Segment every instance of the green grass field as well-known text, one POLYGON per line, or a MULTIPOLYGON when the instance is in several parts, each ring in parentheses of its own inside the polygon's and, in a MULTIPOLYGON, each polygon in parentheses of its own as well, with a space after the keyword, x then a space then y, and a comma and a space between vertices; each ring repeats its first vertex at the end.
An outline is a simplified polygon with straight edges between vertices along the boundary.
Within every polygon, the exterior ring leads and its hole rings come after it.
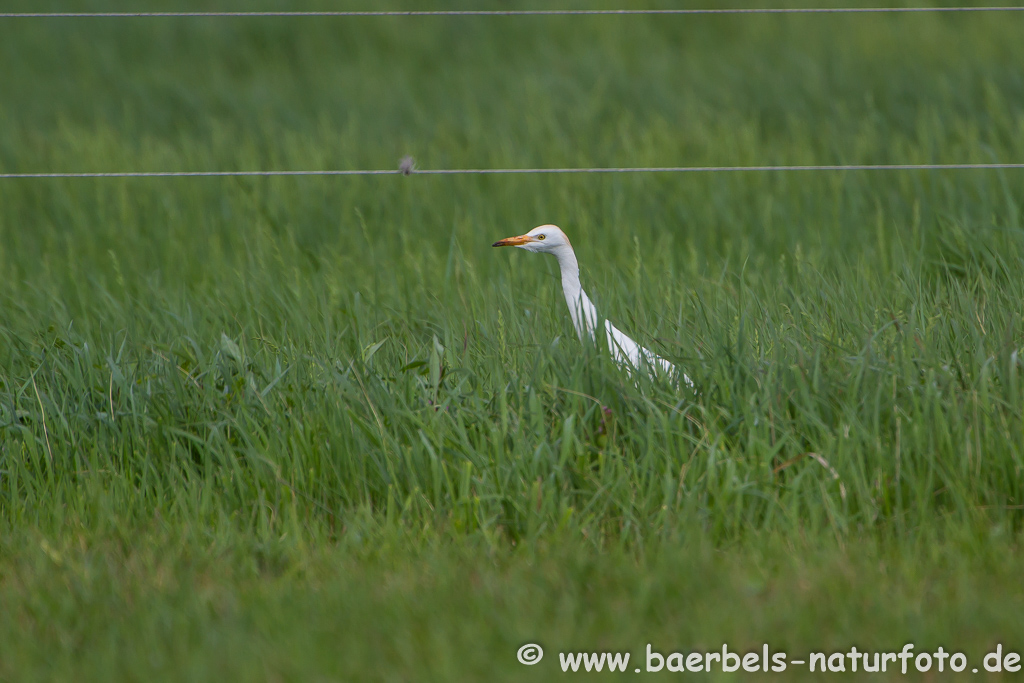
MULTIPOLYGON (((963 650, 974 668, 996 644, 1024 654, 1024 357, 1024 171, 1010 170, 558 176, 0 180, 0 681, 496 681, 560 679, 559 651, 630 651, 628 678, 677 678, 683 674, 635 674, 649 643, 661 653, 714 650, 827 651, 963 650), (604 315, 693 376, 698 392, 628 378, 600 352, 577 341, 561 295, 554 258, 489 247, 493 241, 553 221, 573 238, 586 287, 604 315), (540 642, 547 656, 533 668, 517 663, 518 647, 540 642)), ((837 16, 265 19, 0 19, 0 172, 395 168, 407 153, 423 168, 1024 162, 1024 14, 837 16)), ((3 11, 182 9, 366 9, 364 4, 49 2, 9 1, 3 11)), ((708 680, 820 679, 795 665, 784 674, 713 673, 708 680)), ((890 671, 847 679, 906 679, 890 671)), ((586 6, 641 6, 602 0, 586 6)))

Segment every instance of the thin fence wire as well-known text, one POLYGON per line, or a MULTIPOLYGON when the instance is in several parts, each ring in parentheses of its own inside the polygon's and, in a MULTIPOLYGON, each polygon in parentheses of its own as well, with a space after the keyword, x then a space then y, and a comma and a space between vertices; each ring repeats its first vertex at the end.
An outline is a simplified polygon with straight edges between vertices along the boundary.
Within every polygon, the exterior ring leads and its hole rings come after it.
POLYGON ((1023 6, 985 6, 979 7, 858 7, 778 8, 699 8, 677 9, 562 9, 540 10, 436 10, 384 11, 256 11, 134 12, 5 12, 0 14, 2 19, 29 18, 198 18, 337 17, 505 17, 528 16, 611 16, 634 15, 727 15, 750 14, 853 14, 908 13, 1007 12, 1024 12, 1023 6))
POLYGON ((707 173, 885 171, 1024 170, 1024 163, 894 164, 810 165, 714 166, 662 167, 532 168, 421 169, 408 167, 404 162, 402 167, 395 169, 305 170, 208 171, 96 172, 78 172, 0 173, 0 179, 121 178, 228 177, 321 176, 442 175, 558 174, 666 173, 707 173))

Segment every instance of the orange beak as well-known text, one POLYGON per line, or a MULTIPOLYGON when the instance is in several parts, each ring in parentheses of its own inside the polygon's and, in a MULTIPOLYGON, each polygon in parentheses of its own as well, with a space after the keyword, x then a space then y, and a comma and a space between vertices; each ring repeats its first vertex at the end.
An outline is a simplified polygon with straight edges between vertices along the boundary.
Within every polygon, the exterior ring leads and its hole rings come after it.
POLYGON ((491 247, 519 246, 534 241, 534 238, 528 235, 519 235, 521 236, 509 237, 495 242, 491 247))

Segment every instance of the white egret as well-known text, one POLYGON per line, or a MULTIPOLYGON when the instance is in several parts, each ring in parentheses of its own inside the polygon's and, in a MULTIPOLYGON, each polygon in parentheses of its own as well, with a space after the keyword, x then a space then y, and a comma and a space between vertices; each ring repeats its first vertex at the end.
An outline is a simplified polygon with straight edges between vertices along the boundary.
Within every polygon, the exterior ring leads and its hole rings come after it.
MULTIPOLYGON (((580 284, 578 261, 568 238, 560 228, 554 225, 541 225, 522 235, 503 239, 493 243, 494 247, 514 246, 531 252, 548 253, 556 257, 560 267, 563 292, 575 330, 582 341, 587 340, 596 341, 595 334, 598 323, 597 310, 580 284)), ((671 376, 678 372, 672 363, 640 345, 614 326, 606 319, 604 323, 608 348, 614 361, 630 373, 645 368, 653 377, 660 373, 671 376)), ((684 373, 678 373, 683 382, 692 387, 692 380, 684 373)))

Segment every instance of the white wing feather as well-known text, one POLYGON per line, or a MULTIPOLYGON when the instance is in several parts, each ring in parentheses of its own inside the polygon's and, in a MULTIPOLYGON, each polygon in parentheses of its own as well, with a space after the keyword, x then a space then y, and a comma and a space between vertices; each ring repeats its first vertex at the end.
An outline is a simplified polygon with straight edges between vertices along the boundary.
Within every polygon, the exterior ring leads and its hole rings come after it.
MULTIPOLYGON (((605 320, 605 324, 608 347, 613 360, 620 366, 631 372, 645 367, 652 377, 662 374, 672 376, 677 374, 677 369, 672 363, 640 345, 614 326, 610 321, 605 320)), ((694 387, 691 379, 684 373, 679 372, 679 377, 687 386, 694 387)))

